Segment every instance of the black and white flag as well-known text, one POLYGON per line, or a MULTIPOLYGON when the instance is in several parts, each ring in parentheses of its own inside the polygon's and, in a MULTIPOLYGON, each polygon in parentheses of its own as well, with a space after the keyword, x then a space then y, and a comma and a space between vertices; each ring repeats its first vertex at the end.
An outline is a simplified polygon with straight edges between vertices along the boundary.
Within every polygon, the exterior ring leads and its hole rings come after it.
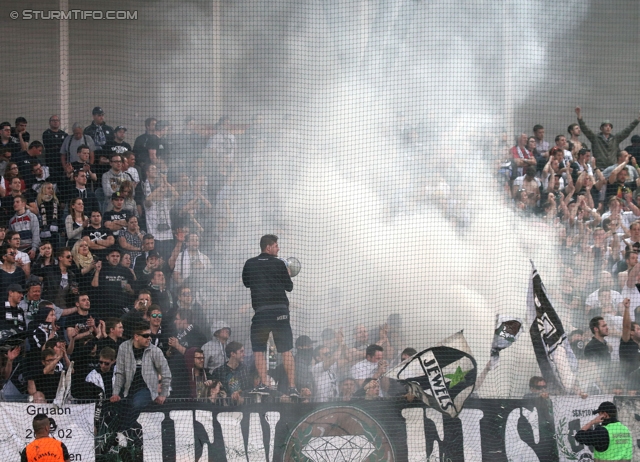
POLYGON ((527 316, 530 327, 529 331, 537 361, 542 374, 550 389, 557 393, 572 392, 577 383, 571 365, 573 354, 561 321, 552 305, 540 276, 532 262, 532 272, 527 300, 528 310, 527 316))
POLYGON ((459 414, 465 401, 474 389, 477 376, 477 364, 461 331, 444 340, 442 345, 423 350, 392 369, 386 375, 405 384, 413 394, 418 396, 428 405, 454 418, 459 414))

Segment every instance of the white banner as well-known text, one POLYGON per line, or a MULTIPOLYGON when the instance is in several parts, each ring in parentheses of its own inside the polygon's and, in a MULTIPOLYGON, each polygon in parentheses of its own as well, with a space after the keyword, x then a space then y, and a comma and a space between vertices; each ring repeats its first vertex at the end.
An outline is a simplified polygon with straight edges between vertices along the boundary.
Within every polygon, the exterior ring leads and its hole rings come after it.
POLYGON ((34 438, 32 424, 34 416, 40 413, 47 414, 55 423, 57 428, 51 436, 64 443, 69 451, 71 461, 95 462, 94 425, 94 404, 70 405, 60 407, 50 404, 11 403, 0 402, 0 433, 2 437, 0 445, 0 456, 4 462, 19 460, 19 454, 34 438))
POLYGON ((606 401, 613 401, 613 395, 600 395, 596 396, 591 396, 585 399, 565 396, 552 398, 556 437, 560 462, 579 461, 588 461, 593 460, 593 455, 589 447, 583 445, 577 442, 574 438, 575 433, 584 425, 594 418, 593 410, 597 409, 601 402, 606 401))

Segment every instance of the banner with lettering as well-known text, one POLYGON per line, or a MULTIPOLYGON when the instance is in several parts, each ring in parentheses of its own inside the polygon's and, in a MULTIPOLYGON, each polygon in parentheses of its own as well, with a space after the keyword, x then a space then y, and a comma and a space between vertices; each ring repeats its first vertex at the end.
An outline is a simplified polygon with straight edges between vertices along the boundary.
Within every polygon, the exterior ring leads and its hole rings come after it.
POLYGON ((34 416, 40 413, 47 414, 51 421, 51 436, 63 442, 69 451, 71 461, 95 462, 94 425, 94 404, 85 404, 58 406, 50 404, 9 403, 0 401, 0 433, 2 437, 0 445, 0 456, 4 462, 20 460, 20 453, 26 445, 34 440, 32 424, 34 416))
MULTIPOLYGON (((287 403, 266 403, 237 406, 223 406, 200 402, 153 404, 138 418, 141 448, 137 450, 131 441, 118 440, 126 446, 117 446, 97 458, 93 433, 94 405, 70 405, 61 407, 20 403, 0 403, 3 417, 0 421, 0 453, 5 461, 17 460, 20 452, 33 438, 31 423, 37 413, 47 413, 56 423, 52 436, 67 444, 72 461, 129 460, 141 451, 144 462, 185 461, 238 462, 261 461, 321 461, 332 460, 355 461, 416 462, 448 460, 458 462, 504 462, 515 461, 538 462, 592 461, 591 449, 578 444, 573 437, 580 427, 593 418, 592 412, 602 401, 613 400, 612 396, 605 395, 586 398, 566 397, 508 400, 468 398, 463 410, 454 418, 419 401, 411 403, 404 399, 297 404, 287 403)), ((621 421, 630 428, 636 442, 634 460, 640 462, 640 398, 615 398, 621 421)))
POLYGON ((594 418, 593 410, 597 409, 600 403, 604 401, 613 401, 613 396, 609 395, 593 396, 582 399, 579 397, 557 397, 551 398, 553 405, 553 412, 555 420, 555 431, 558 447, 559 461, 564 462, 573 461, 577 460, 582 461, 589 461, 593 460, 592 452, 590 448, 578 443, 573 437, 580 428, 594 418))

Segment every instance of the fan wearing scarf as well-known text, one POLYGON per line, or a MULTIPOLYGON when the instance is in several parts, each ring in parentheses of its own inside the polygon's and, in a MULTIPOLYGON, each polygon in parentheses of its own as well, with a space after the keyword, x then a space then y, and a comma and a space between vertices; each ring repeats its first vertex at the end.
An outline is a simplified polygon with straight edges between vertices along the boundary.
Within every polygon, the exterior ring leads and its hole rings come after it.
POLYGON ((32 348, 42 349, 44 345, 48 340, 57 338, 57 331, 55 310, 52 302, 51 302, 45 300, 40 302, 38 311, 35 314, 33 320, 29 325, 32 332, 29 338, 29 342, 32 348))

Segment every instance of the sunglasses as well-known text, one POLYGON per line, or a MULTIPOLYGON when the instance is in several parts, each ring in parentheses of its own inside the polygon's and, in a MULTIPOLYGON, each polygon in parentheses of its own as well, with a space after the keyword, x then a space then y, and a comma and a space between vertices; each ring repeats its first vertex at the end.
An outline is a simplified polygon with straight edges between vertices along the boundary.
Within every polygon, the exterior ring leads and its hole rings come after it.
POLYGON ((146 339, 150 338, 151 336, 150 332, 145 334, 135 334, 138 335, 140 337, 142 337, 146 339))
POLYGON ((545 385, 535 385, 533 388, 537 390, 542 390, 547 388, 547 386, 545 385))
POLYGON ((111 362, 109 361, 99 361, 99 364, 102 365, 111 365, 111 362))
POLYGON ((164 316, 161 314, 151 314, 150 316, 153 318, 161 318, 164 316))

